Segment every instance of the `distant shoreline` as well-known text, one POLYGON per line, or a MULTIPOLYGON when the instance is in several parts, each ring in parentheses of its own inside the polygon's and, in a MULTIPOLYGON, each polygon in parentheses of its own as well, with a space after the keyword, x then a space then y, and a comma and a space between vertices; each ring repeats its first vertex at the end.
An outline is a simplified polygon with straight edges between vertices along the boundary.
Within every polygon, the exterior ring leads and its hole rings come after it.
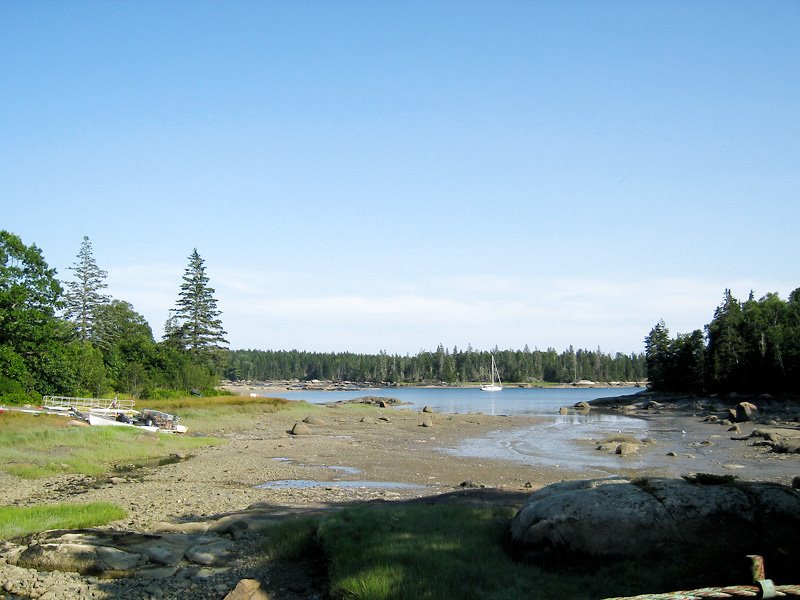
MULTIPOLYGON (((223 381, 218 388, 235 394, 244 395, 261 392, 326 391, 362 391, 389 390, 403 388, 475 389, 480 387, 481 383, 449 384, 445 383, 435 384, 395 384, 364 382, 347 382, 315 380, 307 381, 291 380, 280 380, 276 381, 223 381)), ((567 384, 531 383, 505 383, 504 388, 512 389, 607 389, 636 387, 646 389, 646 383, 641 381, 623 382, 598 382, 586 380, 567 384)))

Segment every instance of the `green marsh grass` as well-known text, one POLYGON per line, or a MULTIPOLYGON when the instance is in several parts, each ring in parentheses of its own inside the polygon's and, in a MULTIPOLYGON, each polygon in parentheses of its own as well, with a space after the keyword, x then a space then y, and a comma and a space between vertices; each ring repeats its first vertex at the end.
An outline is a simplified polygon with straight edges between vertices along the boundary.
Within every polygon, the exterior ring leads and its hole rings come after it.
POLYGON ((545 568, 513 559, 508 551, 508 531, 514 511, 508 508, 477 508, 449 505, 388 505, 353 507, 325 517, 314 534, 327 567, 328 592, 334 600, 398 600, 412 598, 431 600, 447 600, 454 598, 469 600, 516 600, 520 598, 555 599, 587 599, 697 588, 697 565, 685 562, 646 564, 616 561, 603 565, 576 564, 545 568))
POLYGON ((26 507, 0 506, 0 540, 6 540, 34 533, 55 529, 76 529, 103 525, 124 518, 127 514, 125 510, 112 504, 103 502, 85 504, 62 504, 26 507))
POLYGON ((167 457, 172 453, 189 451, 201 447, 223 443, 223 440, 209 436, 218 431, 233 432, 251 429, 256 422, 278 412, 303 414, 319 409, 314 405, 277 398, 254 398, 238 396, 221 396, 217 397, 190 397, 137 401, 136 409, 148 408, 176 414, 189 429, 186 435, 159 434, 123 427, 82 427, 61 416, 39 415, 17 412, 0 413, 0 470, 24 478, 38 478, 64 473, 79 473, 92 476, 102 475, 115 465, 133 464, 167 457))
POLYGON ((114 465, 136 463, 165 457, 172 453, 190 451, 197 448, 221 443, 216 438, 151 433, 128 427, 95 427, 70 425, 70 420, 60 416, 26 414, 9 412, 0 414, 0 469, 10 474, 25 478, 36 478, 64 473, 78 473, 93 476, 101 475, 109 471, 114 465))
POLYGON ((503 551, 504 534, 514 512, 507 510, 476 509, 447 506, 356 507, 329 517, 320 526, 318 535, 329 570, 329 590, 333 598, 369 600, 389 600, 411 598, 439 599, 460 598, 514 598, 527 597, 531 590, 531 568, 514 562, 503 551))
POLYGON ((253 398, 241 396, 220 396, 218 397, 191 397, 172 399, 140 401, 143 407, 176 414, 184 425, 188 425, 190 433, 207 434, 222 430, 226 432, 242 431, 253 428, 254 423, 260 418, 265 418, 272 414, 279 412, 288 414, 314 410, 314 405, 277 398, 253 398))
POLYGON ((261 546, 264 557, 269 560, 296 560, 314 554, 316 550, 316 532, 320 521, 320 517, 298 517, 277 521, 264 528, 260 532, 262 541, 261 546))

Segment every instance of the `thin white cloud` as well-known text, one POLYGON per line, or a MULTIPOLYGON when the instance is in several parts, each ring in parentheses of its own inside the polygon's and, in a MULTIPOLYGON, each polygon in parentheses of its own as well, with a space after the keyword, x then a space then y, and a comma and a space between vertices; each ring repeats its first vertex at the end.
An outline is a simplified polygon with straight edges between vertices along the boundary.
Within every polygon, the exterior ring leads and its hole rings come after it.
MULTIPOLYGON (((710 322, 727 286, 743 301, 753 288, 758 297, 775 290, 785 298, 794 287, 785 282, 736 281, 726 286, 725 282, 684 278, 650 278, 618 280, 576 278, 530 279, 520 280, 498 277, 478 283, 471 277, 452 277, 432 280, 373 282, 370 290, 338 291, 345 286, 338 280, 328 293, 325 278, 306 274, 296 276, 265 271, 253 274, 233 268, 220 270, 217 266, 211 280, 232 348, 296 348, 374 352, 382 348, 400 353, 413 352, 439 344, 481 347, 531 347, 563 349, 569 345, 625 352, 641 350, 645 336, 658 320, 663 318, 673 335, 700 328, 710 322)), ((117 298, 130 302, 151 324, 157 336, 177 298, 184 266, 156 264, 109 269, 109 291, 117 298)))

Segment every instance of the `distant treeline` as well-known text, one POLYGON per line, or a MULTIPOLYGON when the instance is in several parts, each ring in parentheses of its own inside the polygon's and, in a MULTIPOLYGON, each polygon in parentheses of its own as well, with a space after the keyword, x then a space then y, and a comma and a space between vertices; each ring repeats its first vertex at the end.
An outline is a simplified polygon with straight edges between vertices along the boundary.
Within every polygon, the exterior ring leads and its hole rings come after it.
POLYGON ((578 380, 609 381, 644 381, 646 377, 644 354, 607 354, 600 351, 575 350, 571 347, 560 353, 551 348, 545 351, 524 349, 484 351, 447 349, 440 345, 435 352, 421 351, 413 356, 390 355, 384 352, 374 355, 347 353, 322 353, 299 351, 234 350, 229 352, 225 376, 231 380, 314 380, 399 383, 408 384, 485 382, 490 379, 491 355, 494 354, 501 379, 505 382, 526 383, 531 382, 569 383, 578 380))
POLYGON ((666 391, 718 393, 739 392, 800 392, 800 287, 790 294, 788 301, 781 300, 777 294, 771 293, 756 301, 752 293, 745 303, 734 298, 729 290, 725 291, 723 303, 716 309, 712 322, 705 326, 705 331, 698 330, 672 338, 663 320, 656 325, 645 339, 648 376, 653 388, 666 391))

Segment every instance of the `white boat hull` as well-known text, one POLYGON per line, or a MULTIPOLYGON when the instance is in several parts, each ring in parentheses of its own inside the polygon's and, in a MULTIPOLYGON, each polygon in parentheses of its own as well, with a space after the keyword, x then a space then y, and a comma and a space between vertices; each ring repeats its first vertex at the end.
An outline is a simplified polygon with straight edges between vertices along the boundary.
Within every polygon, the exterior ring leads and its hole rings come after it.
POLYGON ((491 392, 495 392, 502 391, 503 387, 499 385, 485 385, 480 387, 482 391, 491 392))
POLYGON ((111 426, 134 427, 138 429, 142 429, 150 432, 154 432, 158 431, 158 427, 154 426, 142 426, 115 420, 117 419, 107 418, 89 413, 88 418, 89 424, 93 426, 111 426))

